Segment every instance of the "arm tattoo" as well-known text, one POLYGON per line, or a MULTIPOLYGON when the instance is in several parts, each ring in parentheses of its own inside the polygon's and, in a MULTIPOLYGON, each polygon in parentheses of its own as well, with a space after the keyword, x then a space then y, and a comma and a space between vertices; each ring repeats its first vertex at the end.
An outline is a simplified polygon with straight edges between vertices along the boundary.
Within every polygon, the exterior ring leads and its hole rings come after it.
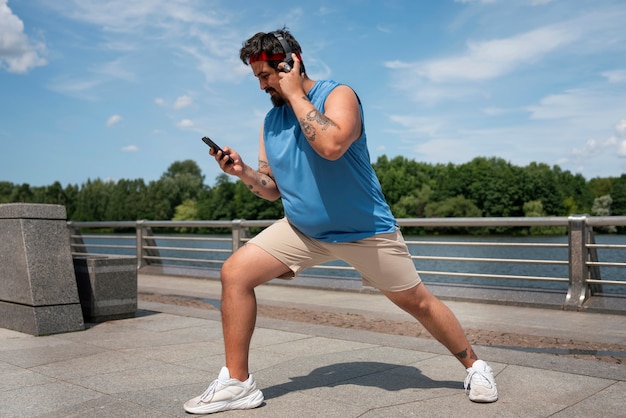
MULTIPOLYGON (((248 189, 254 194, 259 197, 263 197, 263 192, 266 187, 270 186, 273 181, 272 177, 268 174, 257 171, 256 175, 254 177, 254 182, 250 184, 247 184, 248 189)), ((259 160, 259 168, 269 168, 269 164, 267 162, 259 160)))
POLYGON ((259 170, 262 169, 269 169, 269 163, 267 161, 259 160, 258 162, 259 166, 259 170))
POLYGON ((307 113, 306 117, 299 120, 301 127, 306 138, 311 142, 315 140, 317 132, 316 125, 320 126, 323 132, 330 127, 336 127, 336 124, 316 109, 313 109, 307 113))

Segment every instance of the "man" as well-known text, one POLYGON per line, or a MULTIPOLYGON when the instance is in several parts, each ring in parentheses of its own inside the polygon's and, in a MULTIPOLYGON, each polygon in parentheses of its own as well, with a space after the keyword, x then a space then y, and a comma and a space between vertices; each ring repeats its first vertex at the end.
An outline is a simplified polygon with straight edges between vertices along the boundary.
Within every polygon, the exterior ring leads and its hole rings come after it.
POLYGON ((285 29, 269 33, 258 33, 246 41, 240 51, 242 61, 251 67, 263 90, 270 95, 274 106, 267 114, 260 134, 258 170, 249 167, 235 150, 225 147, 223 151, 211 151, 224 172, 239 177, 257 196, 270 200, 282 199, 285 217, 263 231, 234 253, 224 264, 221 271, 222 293, 221 309, 226 363, 218 377, 203 394, 185 403, 186 412, 203 414, 235 409, 246 409, 258 407, 264 399, 248 369, 248 355, 256 318, 255 287, 275 278, 292 278, 302 270, 333 259, 343 259, 360 272, 364 284, 376 287, 394 303, 414 317, 458 359, 467 370, 465 386, 471 400, 478 402, 495 402, 498 396, 492 369, 475 354, 454 314, 440 301, 430 293, 420 279, 371 165, 367 146, 360 100, 350 87, 331 81, 313 81, 305 74, 300 45, 285 29))

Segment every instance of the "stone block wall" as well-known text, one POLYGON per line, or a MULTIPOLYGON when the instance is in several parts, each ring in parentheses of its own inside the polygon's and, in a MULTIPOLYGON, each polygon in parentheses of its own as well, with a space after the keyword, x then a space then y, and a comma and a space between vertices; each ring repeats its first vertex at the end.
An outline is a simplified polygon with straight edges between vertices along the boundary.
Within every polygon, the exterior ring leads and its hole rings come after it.
POLYGON ((58 205, 23 204, 0 204, 0 327, 6 328, 35 335, 44 335, 85 329, 69 243, 69 236, 65 207, 58 205))

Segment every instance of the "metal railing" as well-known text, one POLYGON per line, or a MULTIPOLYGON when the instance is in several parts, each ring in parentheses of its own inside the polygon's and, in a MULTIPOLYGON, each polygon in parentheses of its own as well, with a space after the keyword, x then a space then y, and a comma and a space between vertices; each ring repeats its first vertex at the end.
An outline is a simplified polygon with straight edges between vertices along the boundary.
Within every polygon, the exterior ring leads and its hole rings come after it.
MULTIPOLYGON (((626 257, 619 257, 615 260, 607 261, 598 258, 598 250, 625 251, 626 244, 596 244, 593 228, 626 226, 626 217, 592 217, 585 215, 573 215, 569 217, 488 218, 413 218, 396 220, 401 228, 416 227, 435 232, 442 228, 561 227, 567 231, 567 240, 563 242, 498 242, 479 240, 467 235, 455 240, 434 238, 430 236, 426 239, 407 239, 408 248, 461 248, 484 247, 493 252, 501 248, 525 250, 543 248, 546 252, 556 250, 566 256, 553 258, 484 257, 449 255, 412 255, 421 276, 430 278, 435 281, 447 278, 453 280, 462 278, 467 285, 492 281, 503 287, 502 282, 527 283, 535 282, 563 289, 562 309, 579 311, 595 296, 609 297, 616 296, 626 312, 626 279, 623 274, 626 270, 626 257), (452 264, 474 265, 479 264, 504 264, 522 267, 531 265, 555 267, 565 273, 556 275, 543 275, 473 272, 465 268, 450 268, 452 264), (602 278, 600 273, 609 269, 623 275, 613 279, 602 278), (444 268, 423 270, 418 267, 435 262, 443 264, 444 268), (609 289, 619 289, 612 293, 609 289)), ((231 221, 163 221, 109 222, 69 222, 72 254, 136 254, 139 270, 145 266, 164 265, 192 266, 217 269, 230 254, 249 240, 254 230, 260 230, 272 224, 275 220, 235 220, 231 221), (230 235, 205 235, 182 233, 194 229, 209 231, 230 231, 230 235), (94 230, 135 230, 126 234, 112 233, 85 233, 94 230)), ((313 267, 323 275, 344 277, 351 274, 358 277, 351 266, 333 263, 313 267)), ((510 287, 520 291, 520 284, 510 287)))

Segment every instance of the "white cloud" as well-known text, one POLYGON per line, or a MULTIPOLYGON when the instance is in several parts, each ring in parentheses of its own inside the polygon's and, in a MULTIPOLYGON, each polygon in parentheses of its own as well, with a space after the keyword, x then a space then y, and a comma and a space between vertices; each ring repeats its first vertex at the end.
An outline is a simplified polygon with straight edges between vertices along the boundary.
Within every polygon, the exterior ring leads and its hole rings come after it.
POLYGON ((615 128, 615 130, 617 137, 616 139, 617 143, 617 155, 621 158, 626 156, 626 119, 624 119, 619 121, 615 128))
POLYGON ((615 129, 616 134, 626 139, 626 119, 622 119, 624 120, 621 120, 616 124, 615 129))
POLYGON ((8 72, 19 73, 25 73, 34 67, 46 65, 47 61, 41 56, 46 52, 45 44, 37 42, 33 43, 24 32, 24 25, 21 19, 14 14, 7 4, 8 0, 0 0, 0 68, 6 68, 8 72))
POLYGON ((106 126, 108 127, 111 127, 116 124, 120 122, 122 119, 123 118, 119 115, 112 115, 111 118, 110 116, 106 122, 106 126))
POLYGON ((407 95, 415 102, 431 105, 447 101, 460 101, 468 98, 485 97, 488 82, 499 79, 520 69, 528 67, 576 40, 579 35, 567 25, 552 25, 524 32, 514 36, 482 41, 467 41, 465 49, 462 53, 444 58, 411 62, 397 60, 385 62, 385 66, 393 71, 394 83, 393 87, 407 95))
POLYGON ((512 113, 516 111, 515 109, 511 109, 496 107, 487 107, 482 109, 482 113, 489 116, 496 116, 508 114, 512 113))
POLYGON ((220 18, 226 20, 227 16, 218 15, 210 8, 197 9, 186 0, 135 0, 131 2, 124 0, 109 0, 105 2, 98 0, 70 0, 61 2, 55 2, 49 6, 55 8, 64 14, 76 20, 93 24, 102 27, 108 31, 120 33, 132 33, 148 28, 158 28, 162 30, 178 30, 176 23, 189 25, 195 23, 210 26, 215 26, 223 23, 220 18))
POLYGON ((136 152, 140 149, 135 145, 130 145, 122 148, 122 151, 125 152, 136 152))
POLYGON ((619 70, 607 71, 602 73, 602 76, 606 77, 607 81, 610 83, 620 83, 626 81, 626 69, 621 69, 623 70, 619 70))
POLYGON ((423 62, 410 65, 419 77, 435 82, 452 82, 468 80, 486 80, 496 78, 508 73, 519 67, 536 61, 546 54, 576 39, 575 34, 562 29, 546 27, 528 32, 512 37, 479 42, 473 41, 468 42, 466 52, 459 56, 423 62))
POLYGON ((177 126, 181 128, 190 128, 194 126, 194 122, 192 120, 188 119, 183 119, 177 123, 177 126))
POLYGON ((583 148, 575 148, 572 150, 572 154, 585 157, 585 156, 594 155, 600 153, 609 148, 613 148, 617 145, 617 141, 615 137, 611 137, 605 140, 589 139, 583 148))
POLYGON ((154 100, 155 104, 159 105, 160 106, 164 106, 165 104, 165 100, 161 98, 155 98, 154 100))
POLYGON ((191 97, 186 95, 184 95, 177 98, 174 104, 174 108, 179 109, 185 108, 191 105, 193 101, 191 97))
POLYGON ((61 80, 57 79, 52 81, 48 86, 51 90, 71 96, 84 98, 90 100, 95 100, 95 96, 90 92, 103 83, 101 80, 61 80))
POLYGON ((588 140, 583 147, 575 148, 571 152, 575 160, 587 159, 593 156, 600 156, 607 157, 612 154, 616 155, 621 158, 626 157, 626 119, 622 119, 614 126, 614 134, 603 140, 593 139, 594 138, 588 140))
POLYGON ((454 0, 455 2, 460 3, 478 3, 485 4, 494 3, 497 1, 495 0, 454 0))
POLYGON ((135 74, 126 67, 123 63, 121 59, 117 59, 107 63, 100 63, 94 70, 95 73, 102 74, 113 78, 118 79, 129 81, 134 81, 136 78, 135 74))
MULTIPOLYGON (((530 118, 537 120, 560 119, 570 119, 573 124, 577 123, 581 121, 597 121, 609 119, 610 120, 615 120, 615 114, 621 112, 624 108, 625 104, 621 95, 605 89, 595 88, 579 88, 567 90, 561 93, 549 95, 540 100, 539 104, 530 106, 526 108, 530 113, 530 118)), ((596 122, 591 124, 598 125, 596 122)))
MULTIPOLYGON (((208 54, 202 49, 190 46, 180 48, 185 52, 192 57, 198 62, 197 67, 209 83, 227 80, 230 81, 240 78, 241 74, 249 75, 250 70, 245 68, 238 59, 232 58, 224 58, 214 54, 208 54)), ((236 48, 230 48, 231 51, 236 48)))
POLYGON ((418 137, 434 137, 445 127, 445 123, 443 121, 431 118, 409 115, 390 115, 390 120, 402 126, 404 133, 409 133, 418 137))

